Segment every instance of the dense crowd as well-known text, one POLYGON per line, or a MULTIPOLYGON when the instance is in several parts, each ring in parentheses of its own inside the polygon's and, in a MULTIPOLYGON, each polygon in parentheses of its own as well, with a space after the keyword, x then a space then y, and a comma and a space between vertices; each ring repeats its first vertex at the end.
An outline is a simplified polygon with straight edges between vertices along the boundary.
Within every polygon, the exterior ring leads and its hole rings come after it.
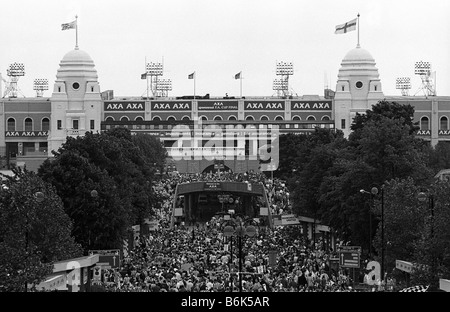
MULTIPOLYGON (((348 292, 355 291, 353 282, 348 271, 330 266, 330 258, 336 258, 337 254, 332 249, 326 250, 319 237, 314 244, 301 233, 301 228, 294 226, 272 228, 266 227, 256 227, 257 233, 254 237, 243 236, 225 237, 223 230, 226 223, 221 215, 214 216, 207 223, 190 226, 180 225, 170 228, 171 210, 176 184, 198 181, 243 181, 262 182, 266 187, 272 212, 277 214, 290 213, 289 194, 284 182, 277 179, 268 179, 261 173, 235 174, 228 172, 186 175, 177 175, 167 179, 160 180, 153 186, 160 202, 157 212, 159 227, 146 236, 142 236, 135 247, 123 260, 120 270, 103 270, 103 285, 108 291, 145 292, 301 292, 329 291, 348 292), (238 248, 240 239, 242 248, 238 248), (238 257, 242 252, 242 260, 238 257)), ((241 222, 245 220, 242 215, 241 222)))

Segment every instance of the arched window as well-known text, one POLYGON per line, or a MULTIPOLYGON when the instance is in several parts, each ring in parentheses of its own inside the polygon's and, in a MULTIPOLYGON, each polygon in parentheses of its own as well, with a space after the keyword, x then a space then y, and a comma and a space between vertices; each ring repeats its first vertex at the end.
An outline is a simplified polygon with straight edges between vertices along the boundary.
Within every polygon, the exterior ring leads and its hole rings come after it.
POLYGON ((423 130, 429 130, 429 121, 428 117, 425 116, 421 118, 420 123, 420 129, 423 130))
POLYGON ((129 118, 126 116, 122 116, 124 117, 121 117, 120 121, 125 122, 129 121, 129 118))
POLYGON ((207 121, 209 119, 205 116, 201 116, 201 118, 199 119, 207 121))
POLYGON ((301 118, 297 115, 293 117, 292 120, 301 120, 301 118))
POLYGON ((50 122, 48 118, 43 118, 41 122, 41 127, 42 131, 48 131, 49 129, 50 122))
POLYGON ((8 132, 9 131, 14 131, 16 130, 15 119, 13 118, 8 118, 7 125, 8 132))
POLYGON ((276 116, 275 120, 284 120, 282 116, 276 116))
POLYGON ((143 121, 143 117, 139 116, 138 115, 135 119, 135 121, 143 121))
POLYGON ((323 116, 322 119, 322 121, 329 121, 330 119, 330 117, 328 116, 323 116))
POLYGON ((263 121, 268 121, 269 120, 268 116, 264 115, 260 117, 260 120, 263 121))
POLYGON ((440 130, 448 130, 448 118, 446 116, 442 116, 440 120, 440 130))
POLYGON ((167 121, 175 121, 176 120, 174 116, 169 116, 167 119, 167 121))
POLYGON ((217 121, 221 121, 224 119, 220 116, 218 115, 214 117, 214 120, 217 121))
POLYGON ((237 120, 236 116, 232 115, 228 117, 228 120, 237 120))
POLYGON ((26 118, 25 121, 25 127, 24 131, 33 131, 33 122, 31 118, 26 118))
POLYGON ((313 116, 308 116, 307 120, 310 121, 314 121, 317 119, 313 116))
POLYGON ((182 119, 184 121, 189 121, 190 119, 190 117, 188 116, 183 116, 182 119))
POLYGON ((154 116, 152 120, 155 121, 161 121, 161 118, 158 116, 154 116))
POLYGON ((105 120, 106 121, 114 121, 115 120, 112 116, 108 116, 105 120))
POLYGON ((245 119, 248 120, 254 120, 254 117, 250 115, 248 117, 247 115, 245 119))

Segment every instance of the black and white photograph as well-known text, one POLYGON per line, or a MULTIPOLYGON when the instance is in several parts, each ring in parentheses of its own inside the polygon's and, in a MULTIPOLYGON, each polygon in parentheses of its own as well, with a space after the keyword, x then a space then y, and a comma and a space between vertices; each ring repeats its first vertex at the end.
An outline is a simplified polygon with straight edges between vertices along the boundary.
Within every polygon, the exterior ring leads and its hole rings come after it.
POLYGON ((0 293, 7 293, 16 302, 32 304, 25 296, 46 296, 45 301, 74 292, 132 296, 129 300, 153 300, 176 310, 278 309, 308 297, 315 302, 352 304, 354 299, 411 301, 404 292, 441 293, 450 292, 450 59, 450 2, 446 0, 419 1, 395 0, 227 0, 121 0, 15 0, 0 4, 0 217, 0 293))

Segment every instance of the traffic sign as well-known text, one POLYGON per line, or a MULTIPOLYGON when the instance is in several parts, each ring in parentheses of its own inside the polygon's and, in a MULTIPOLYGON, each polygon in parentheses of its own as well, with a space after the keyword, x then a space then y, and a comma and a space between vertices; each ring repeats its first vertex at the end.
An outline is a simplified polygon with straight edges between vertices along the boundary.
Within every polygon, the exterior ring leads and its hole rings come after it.
POLYGON ((340 267, 355 268, 359 268, 360 266, 360 252, 356 251, 348 250, 340 250, 339 253, 339 263, 340 267))

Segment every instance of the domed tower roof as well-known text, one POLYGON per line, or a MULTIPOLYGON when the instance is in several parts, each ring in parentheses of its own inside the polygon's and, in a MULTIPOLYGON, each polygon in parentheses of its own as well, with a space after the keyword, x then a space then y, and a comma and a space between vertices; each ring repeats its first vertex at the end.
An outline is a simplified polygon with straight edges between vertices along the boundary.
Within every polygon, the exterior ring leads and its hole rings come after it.
POLYGON ((378 70, 375 65, 376 65, 375 61, 371 54, 366 50, 362 48, 358 45, 357 47, 349 51, 345 56, 341 63, 341 67, 339 70, 338 78, 351 75, 359 75, 370 76, 374 78, 379 78, 378 70))
POLYGON ((82 50, 75 49, 65 54, 59 65, 61 66, 57 71, 57 79, 62 79, 70 77, 83 77, 89 80, 97 80, 98 77, 94 62, 93 61, 89 54, 82 50))

